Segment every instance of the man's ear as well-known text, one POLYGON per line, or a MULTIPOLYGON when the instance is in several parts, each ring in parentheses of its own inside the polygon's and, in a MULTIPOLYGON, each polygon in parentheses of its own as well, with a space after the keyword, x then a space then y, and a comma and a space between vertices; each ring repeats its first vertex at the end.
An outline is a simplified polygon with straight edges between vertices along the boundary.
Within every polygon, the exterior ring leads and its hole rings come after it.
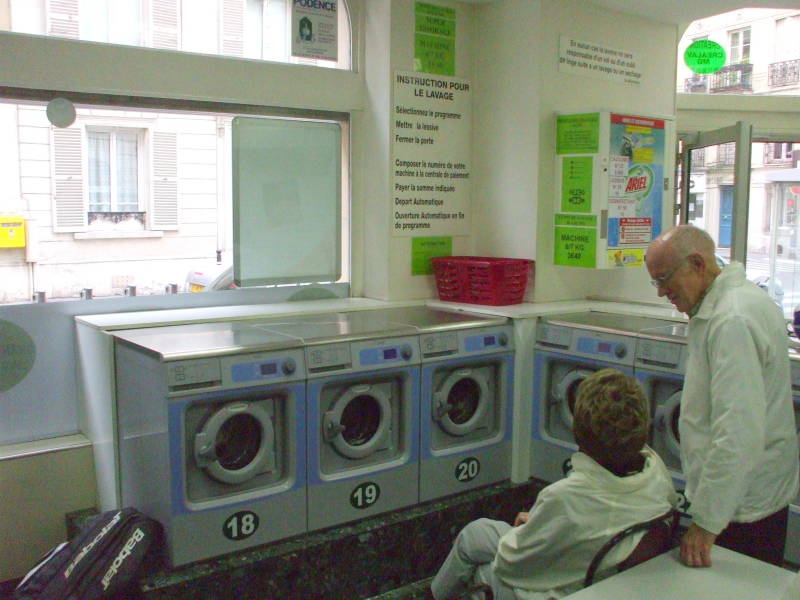
POLYGON ((697 271, 702 272, 707 269, 706 259, 699 253, 695 252, 687 255, 687 260, 697 271))

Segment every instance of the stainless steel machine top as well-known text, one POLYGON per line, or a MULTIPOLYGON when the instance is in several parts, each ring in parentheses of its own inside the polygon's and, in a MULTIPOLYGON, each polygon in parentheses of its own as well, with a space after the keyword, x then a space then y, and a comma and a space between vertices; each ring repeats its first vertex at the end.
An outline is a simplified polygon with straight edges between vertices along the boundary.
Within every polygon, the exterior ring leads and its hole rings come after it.
POLYGON ((390 337, 416 334, 422 331, 442 331, 487 325, 506 324, 507 318, 462 313, 430 308, 423 306, 415 306, 342 313, 299 316, 259 323, 258 327, 265 327, 271 331, 300 338, 306 345, 322 344, 334 341, 353 341, 378 337, 390 337))
POLYGON ((230 321, 143 328, 120 331, 113 334, 117 341, 139 348, 166 361, 237 354, 244 352, 253 352, 302 347, 302 340, 268 330, 264 322, 240 321, 230 321))
MULTIPOLYGON (((542 321, 550 324, 610 333, 617 333, 624 332, 637 334, 645 330, 659 329, 672 326, 667 320, 658 318, 632 315, 624 315, 591 311, 593 312, 585 312, 551 315, 542 317, 542 321)), ((680 326, 684 324, 675 321, 675 325, 680 326)))

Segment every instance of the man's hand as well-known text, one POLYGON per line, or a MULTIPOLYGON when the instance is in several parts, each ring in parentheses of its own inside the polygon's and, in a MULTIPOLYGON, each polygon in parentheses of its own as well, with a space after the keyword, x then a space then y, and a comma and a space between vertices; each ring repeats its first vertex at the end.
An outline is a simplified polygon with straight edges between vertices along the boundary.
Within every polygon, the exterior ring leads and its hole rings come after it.
POLYGON ((682 538, 680 550, 680 556, 683 563, 688 566, 693 567, 711 567, 711 550, 717 535, 712 533, 693 523, 692 523, 682 538))
POLYGON ((528 520, 529 513, 527 512, 519 512, 516 517, 514 521, 514 525, 515 527, 523 524, 527 522, 528 520))

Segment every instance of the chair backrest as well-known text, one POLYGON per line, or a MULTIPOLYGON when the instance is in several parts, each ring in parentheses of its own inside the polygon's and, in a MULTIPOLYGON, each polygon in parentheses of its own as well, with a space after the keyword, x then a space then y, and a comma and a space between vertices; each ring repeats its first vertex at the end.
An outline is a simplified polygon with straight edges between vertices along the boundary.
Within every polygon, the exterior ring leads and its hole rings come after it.
POLYGON ((622 571, 646 561, 668 550, 673 546, 679 519, 679 513, 674 508, 666 513, 654 519, 631 526, 612 537, 595 555, 587 570, 584 580, 584 587, 591 585, 597 570, 605 557, 612 549, 623 540, 636 533, 645 530, 645 534, 634 549, 631 554, 617 565, 617 570, 622 571))

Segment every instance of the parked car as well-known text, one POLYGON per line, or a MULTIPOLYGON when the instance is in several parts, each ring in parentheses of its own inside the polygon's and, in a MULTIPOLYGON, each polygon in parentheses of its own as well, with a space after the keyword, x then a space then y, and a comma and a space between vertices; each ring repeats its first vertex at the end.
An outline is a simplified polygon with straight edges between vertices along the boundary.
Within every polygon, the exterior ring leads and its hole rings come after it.
POLYGON ((233 265, 222 265, 218 264, 204 268, 191 270, 187 273, 185 285, 185 291, 190 292, 200 292, 233 289, 237 287, 234 282, 233 265))
MULTIPOLYGON (((773 299, 779 307, 783 307, 784 290, 779 280, 776 278, 774 285, 773 299)), ((768 275, 760 275, 751 279, 752 282, 769 294, 770 279, 768 275)), ((725 266, 730 263, 726 258, 716 254, 715 256, 717 264, 721 269, 725 266)))

